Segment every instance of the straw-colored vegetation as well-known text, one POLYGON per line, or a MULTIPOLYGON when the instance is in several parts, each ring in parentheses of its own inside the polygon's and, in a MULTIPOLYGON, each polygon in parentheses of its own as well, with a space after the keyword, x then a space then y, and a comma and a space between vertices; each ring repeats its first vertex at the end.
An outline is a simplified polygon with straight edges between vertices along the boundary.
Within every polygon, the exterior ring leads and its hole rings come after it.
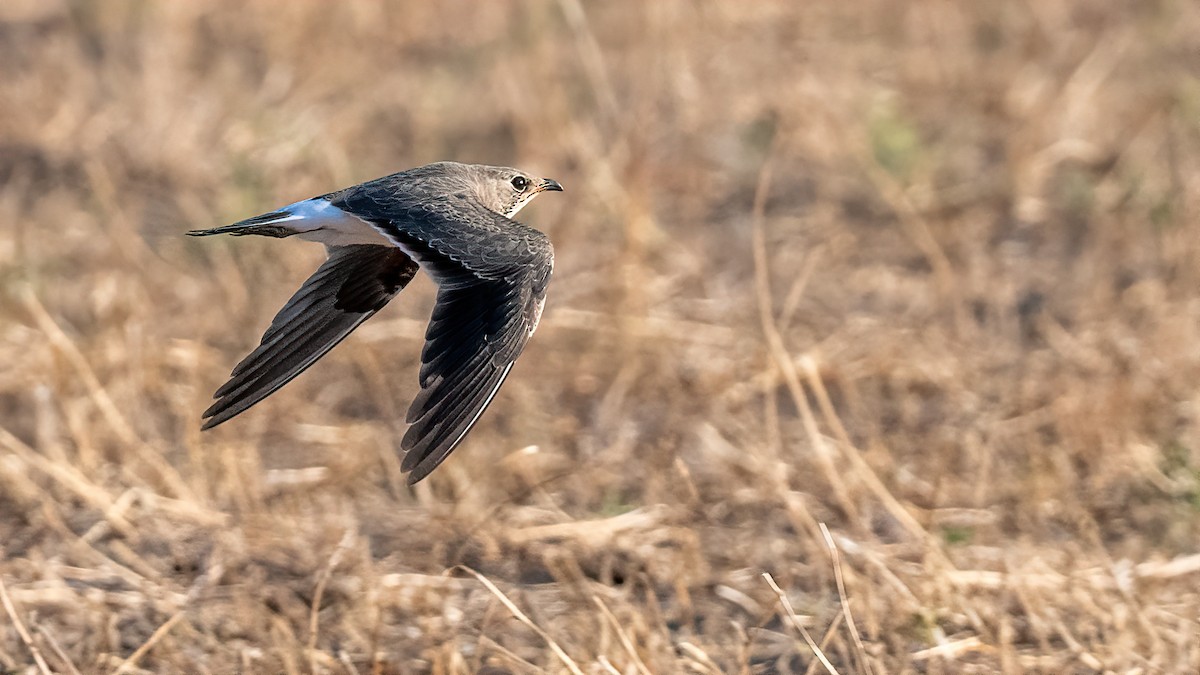
POLYGON ((1198 672, 1200 661, 1200 9, 1193 0, 976 2, 733 0, 431 2, 3 1, 0 11, 0 672, 581 673, 1198 672), (202 435, 198 414, 277 309, 322 258, 321 247, 292 240, 184 239, 184 230, 219 225, 382 174, 440 159, 516 165, 566 185, 520 214, 553 237, 559 256, 543 325, 478 429, 428 481, 407 489, 395 454, 434 288, 423 278, 316 367, 251 412, 202 435))

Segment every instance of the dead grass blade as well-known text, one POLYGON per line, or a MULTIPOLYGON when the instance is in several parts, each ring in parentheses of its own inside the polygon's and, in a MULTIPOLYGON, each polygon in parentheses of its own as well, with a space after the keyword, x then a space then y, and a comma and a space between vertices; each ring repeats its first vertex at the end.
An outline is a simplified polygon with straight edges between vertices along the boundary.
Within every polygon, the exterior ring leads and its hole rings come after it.
POLYGON ((583 675, 583 671, 579 667, 565 652, 550 635, 538 626, 530 619, 497 587, 483 575, 469 567, 460 565, 453 568, 462 570, 472 575, 482 584, 508 609, 512 616, 532 630, 542 639, 556 656, 573 675, 583 675))
POLYGON ((141 659, 185 617, 185 609, 181 609, 156 629, 146 641, 116 668, 111 675, 118 675, 133 670, 141 659))
POLYGON ((36 630, 43 638, 66 667, 70 675, 82 675, 70 658, 62 648, 49 630, 42 626, 37 626, 36 630))
POLYGON ((600 655, 597 659, 597 661, 604 672, 613 675, 621 675, 620 671, 615 668, 606 656, 600 655))
POLYGON ((869 674, 874 672, 861 637, 850 610, 848 597, 846 591, 839 553, 834 541, 826 525, 822 521, 819 525, 830 555, 841 606, 842 612, 856 648, 856 654, 863 669, 869 674))
MULTIPOLYGON (((844 615, 838 613, 830 623, 820 643, 821 650, 825 650, 836 634, 839 627, 844 620, 844 615)), ((811 675, 816 672, 817 668, 820 664, 818 660, 814 659, 809 663, 804 675, 811 675)))
POLYGON ((915 661, 922 661, 934 658, 954 659, 964 654, 991 649, 976 636, 950 642, 914 652, 911 658, 915 661))
POLYGON ((643 675, 652 675, 638 654, 636 648, 628 634, 623 628, 617 618, 598 596, 592 595, 592 602, 597 606, 615 631, 622 646, 633 662, 639 673, 643 675))
POLYGON ((0 598, 9 617, 13 622, 20 638, 31 653, 39 670, 44 675, 52 675, 48 666, 19 616, 12 602, 2 577, 0 577, 0 598))
POLYGON ((835 500, 851 522, 861 522, 857 508, 844 481, 835 465, 830 447, 818 430, 815 418, 805 395, 798 375, 775 321, 770 284, 769 263, 763 221, 766 199, 771 184, 773 163, 769 155, 760 172, 755 194, 751 223, 756 295, 758 302, 761 323, 771 356, 783 374, 789 391, 801 415, 804 428, 812 445, 813 454, 833 492, 835 500))
POLYGON ((484 635, 480 635, 479 642, 480 647, 486 647, 487 650, 495 652, 499 657, 505 661, 507 666, 520 669, 526 672, 542 674, 544 670, 522 658, 491 638, 484 635))
POLYGON ((601 49, 590 26, 587 14, 580 0, 558 0, 561 11, 568 25, 576 37, 574 43, 585 68, 591 88, 604 108, 607 117, 606 122, 613 124, 620 116, 620 109, 601 49))
POLYGON ((781 605, 792 624, 799 632, 815 656, 831 675, 837 675, 837 670, 828 659, 799 619, 785 593, 776 583, 769 573, 763 571, 762 576, 772 590, 777 596, 781 605))
POLYGON ((683 652, 688 658, 687 664, 694 670, 710 675, 720 675, 721 671, 718 666, 714 663, 711 657, 700 648, 688 641, 681 641, 676 645, 680 652, 683 652))
POLYGON ((356 533, 354 529, 348 527, 342 538, 323 569, 315 589, 309 617, 309 631, 307 649, 311 659, 310 664, 312 671, 316 673, 316 646, 319 628, 319 611, 324 592, 334 570, 340 563, 346 551, 352 546, 356 533))
MULTIPOLYGON (((805 355, 799 361, 810 388, 815 394, 820 408, 827 422, 833 429, 845 456, 849 459, 855 472, 863 481, 892 517, 902 524, 913 537, 926 542, 931 541, 928 532, 892 493, 862 456, 857 447, 853 445, 845 428, 836 413, 820 375, 815 361, 811 356, 805 355)), ((935 546, 931 545, 934 554, 949 567, 949 563, 935 546)))

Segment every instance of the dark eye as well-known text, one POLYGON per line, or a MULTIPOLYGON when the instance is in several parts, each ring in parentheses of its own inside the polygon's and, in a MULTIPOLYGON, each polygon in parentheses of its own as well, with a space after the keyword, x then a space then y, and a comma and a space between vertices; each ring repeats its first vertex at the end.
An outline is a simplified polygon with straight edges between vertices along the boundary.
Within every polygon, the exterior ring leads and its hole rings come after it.
POLYGON ((523 192, 527 188, 529 184, 529 180, 522 176, 517 176, 511 180, 512 187, 519 192, 523 192))

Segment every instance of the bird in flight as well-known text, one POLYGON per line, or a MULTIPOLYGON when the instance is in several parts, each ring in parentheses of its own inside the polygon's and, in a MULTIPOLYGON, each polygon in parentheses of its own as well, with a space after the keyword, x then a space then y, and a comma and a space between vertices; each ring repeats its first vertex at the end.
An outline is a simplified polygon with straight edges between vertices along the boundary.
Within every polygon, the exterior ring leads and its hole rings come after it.
POLYGON ((223 227, 188 232, 189 236, 232 235, 294 236, 324 244, 329 257, 278 312, 256 349, 235 366, 229 380, 214 393, 214 404, 203 413, 204 429, 212 428, 245 411, 300 374, 390 301, 423 268, 439 286, 421 357, 420 391, 407 412, 408 429, 400 444, 410 486, 430 474, 463 439, 496 394, 540 320, 553 264, 553 249, 546 235, 511 218, 541 192, 563 190, 558 182, 510 168, 440 162, 401 172, 300 202, 223 227))

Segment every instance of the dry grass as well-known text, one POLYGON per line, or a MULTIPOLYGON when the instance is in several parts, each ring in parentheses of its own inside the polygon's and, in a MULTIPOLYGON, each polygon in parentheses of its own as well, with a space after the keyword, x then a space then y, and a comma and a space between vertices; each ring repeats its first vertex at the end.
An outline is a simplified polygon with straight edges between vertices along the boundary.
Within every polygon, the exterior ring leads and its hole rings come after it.
POLYGON ((1020 3, 727 1, 325 2, 12 1, 0 6, 0 515, 0 670, 17 672, 580 673, 1198 672, 1200 657, 1200 12, 1193 1, 1020 3), (424 484, 406 489, 394 454, 433 288, 423 280, 313 370, 246 415, 206 435, 197 430, 208 397, 322 253, 295 241, 185 240, 182 231, 222 224, 313 194, 440 158, 516 165, 557 178, 568 188, 522 213, 554 238, 559 257, 544 325, 472 438, 424 484))

